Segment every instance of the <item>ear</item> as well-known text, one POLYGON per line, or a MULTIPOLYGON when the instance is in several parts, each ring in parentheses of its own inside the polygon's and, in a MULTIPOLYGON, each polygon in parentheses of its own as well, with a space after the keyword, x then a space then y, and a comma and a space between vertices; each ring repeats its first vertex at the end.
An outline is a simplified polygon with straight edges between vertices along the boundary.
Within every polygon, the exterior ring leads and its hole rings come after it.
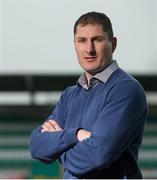
POLYGON ((112 54, 115 50, 117 45, 117 39, 118 38, 114 37, 112 39, 112 54))

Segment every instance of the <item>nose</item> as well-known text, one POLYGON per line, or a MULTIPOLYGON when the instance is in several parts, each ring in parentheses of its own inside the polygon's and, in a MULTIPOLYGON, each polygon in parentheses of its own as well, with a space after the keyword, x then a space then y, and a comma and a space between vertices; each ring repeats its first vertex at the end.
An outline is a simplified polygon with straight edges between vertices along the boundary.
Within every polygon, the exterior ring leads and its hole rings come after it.
POLYGON ((93 42, 88 42, 87 49, 86 51, 89 55, 94 56, 96 55, 95 47, 93 42))

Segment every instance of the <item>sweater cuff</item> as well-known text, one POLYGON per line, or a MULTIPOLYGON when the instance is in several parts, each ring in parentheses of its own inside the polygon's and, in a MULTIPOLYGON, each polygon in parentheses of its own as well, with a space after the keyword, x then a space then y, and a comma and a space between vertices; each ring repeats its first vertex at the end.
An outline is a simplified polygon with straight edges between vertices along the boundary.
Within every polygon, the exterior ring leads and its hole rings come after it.
POLYGON ((72 129, 66 130, 64 134, 63 142, 69 145, 73 145, 78 143, 79 142, 77 138, 77 132, 79 128, 74 128, 72 129))

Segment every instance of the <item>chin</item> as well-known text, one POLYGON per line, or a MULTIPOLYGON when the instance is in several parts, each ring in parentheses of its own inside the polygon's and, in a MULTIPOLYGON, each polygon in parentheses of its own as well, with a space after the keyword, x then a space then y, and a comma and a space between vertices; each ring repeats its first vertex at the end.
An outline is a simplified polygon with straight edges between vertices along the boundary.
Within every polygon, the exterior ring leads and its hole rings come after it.
POLYGON ((100 71, 93 69, 95 70, 91 69, 84 69, 85 71, 93 76, 99 72, 100 71))
POLYGON ((90 69, 84 69, 86 72, 92 75, 94 75, 104 70, 104 68, 98 68, 92 69, 88 68, 90 69))

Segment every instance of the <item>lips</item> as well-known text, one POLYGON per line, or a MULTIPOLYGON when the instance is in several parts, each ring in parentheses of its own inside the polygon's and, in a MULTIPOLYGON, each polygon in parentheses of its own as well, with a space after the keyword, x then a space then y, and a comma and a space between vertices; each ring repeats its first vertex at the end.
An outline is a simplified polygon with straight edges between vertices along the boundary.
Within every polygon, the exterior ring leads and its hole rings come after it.
POLYGON ((89 57, 85 57, 85 59, 95 59, 97 57, 95 56, 87 56, 89 57))
POLYGON ((88 57, 84 57, 84 59, 88 62, 95 61, 96 60, 96 56, 91 56, 93 57, 89 56, 88 57))

